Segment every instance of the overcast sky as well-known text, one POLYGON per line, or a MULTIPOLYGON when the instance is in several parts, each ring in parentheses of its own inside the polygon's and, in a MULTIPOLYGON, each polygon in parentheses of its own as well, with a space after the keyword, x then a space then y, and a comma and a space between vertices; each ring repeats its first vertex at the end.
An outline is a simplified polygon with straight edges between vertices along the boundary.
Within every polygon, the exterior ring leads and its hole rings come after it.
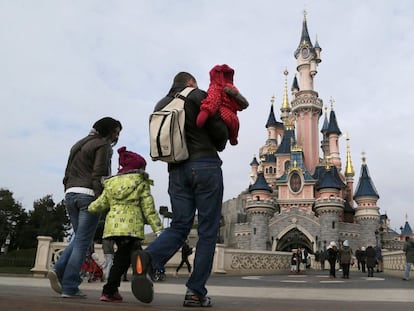
MULTIPOLYGON (((235 84, 250 103, 249 108, 239 113, 241 126, 238 146, 228 146, 222 154, 225 189, 224 200, 235 197, 249 185, 250 161, 267 139, 265 126, 270 108, 270 99, 274 94, 276 118, 280 121, 280 109, 283 93, 285 68, 289 70, 288 83, 289 89, 297 66, 293 54, 300 41, 304 9, 306 9, 309 33, 314 44, 316 36, 323 51, 314 86, 326 106, 333 97, 338 124, 343 134, 349 133, 353 165, 356 171, 355 187, 360 174, 361 154, 365 150, 369 171, 380 196, 378 203, 381 213, 387 213, 395 230, 405 223, 407 213, 410 224, 414 226, 414 213, 412 204, 414 147, 412 137, 414 114, 412 102, 412 72, 414 68, 414 2, 410 0, 300 1, 252 0, 154 0, 114 1, 0 0, 0 100, 2 111, 0 118, 1 149, 0 156, 0 187, 10 190, 27 211, 35 201, 51 193, 56 203, 63 199, 62 179, 69 150, 74 142, 86 135, 95 121, 105 115, 120 119, 124 127, 113 157, 113 172, 117 166, 117 148, 123 146, 140 153, 148 160, 147 170, 155 182, 153 193, 157 206, 169 205, 166 163, 151 161, 149 157, 148 118, 155 104, 168 90, 175 74, 180 71, 190 71, 197 79, 200 88, 207 89, 209 82, 208 72, 214 65, 226 63, 235 69, 235 84)), ((346 160, 346 140, 341 136, 341 159, 346 160)))

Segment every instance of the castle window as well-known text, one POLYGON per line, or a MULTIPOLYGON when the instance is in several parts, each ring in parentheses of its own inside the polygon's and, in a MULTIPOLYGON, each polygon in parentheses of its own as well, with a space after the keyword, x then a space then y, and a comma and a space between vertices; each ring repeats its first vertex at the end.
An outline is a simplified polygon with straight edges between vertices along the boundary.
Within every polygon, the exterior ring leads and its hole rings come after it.
POLYGON ((332 221, 332 229, 335 229, 335 221, 332 221))
POLYGON ((253 233, 255 236, 256 232, 256 228, 253 228, 253 233))

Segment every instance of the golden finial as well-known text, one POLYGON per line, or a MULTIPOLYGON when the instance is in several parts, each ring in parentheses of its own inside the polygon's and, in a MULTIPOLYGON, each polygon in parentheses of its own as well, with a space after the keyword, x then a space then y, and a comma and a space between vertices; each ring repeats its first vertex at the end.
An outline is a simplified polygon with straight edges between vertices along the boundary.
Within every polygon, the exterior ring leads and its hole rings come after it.
POLYGON ((362 161, 364 166, 366 163, 366 155, 365 157, 366 154, 364 150, 362 153, 362 161))
POLYGON ((306 4, 305 7, 305 8, 303 12, 304 16, 304 21, 306 21, 307 12, 306 8, 306 4))
POLYGON ((275 95, 272 95, 271 100, 270 100, 272 105, 272 107, 275 101, 275 95))
POLYGON ((284 71, 285 79, 284 85, 284 89, 283 100, 281 108, 282 112, 284 110, 289 110, 290 112, 290 107, 288 98, 287 81, 288 72, 287 67, 284 71))
POLYGON ((405 219, 406 217, 406 222, 408 222, 408 214, 406 212, 405 219))
POLYGON ((328 171, 330 169, 331 165, 331 156, 326 156, 325 161, 325 167, 328 171))
POLYGON ((348 176, 354 176, 355 172, 352 163, 350 151, 350 141, 348 132, 347 134, 346 132, 345 136, 347 143, 347 155, 345 171, 345 175, 348 176))

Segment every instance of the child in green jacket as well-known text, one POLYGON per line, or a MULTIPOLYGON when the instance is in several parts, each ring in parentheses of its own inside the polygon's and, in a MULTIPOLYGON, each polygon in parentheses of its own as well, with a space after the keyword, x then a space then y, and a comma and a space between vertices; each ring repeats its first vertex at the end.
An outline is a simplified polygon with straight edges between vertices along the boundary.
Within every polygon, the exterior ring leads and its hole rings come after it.
POLYGON ((100 300, 106 302, 122 302, 122 297, 119 293, 118 289, 120 285, 122 276, 131 263, 131 254, 138 249, 142 249, 140 241, 144 239, 144 225, 149 224, 154 232, 159 234, 163 227, 162 223, 154 205, 154 201, 150 191, 150 186, 154 184, 145 171, 146 163, 145 159, 137 153, 126 150, 126 146, 118 149, 119 157, 119 166, 118 174, 105 180, 103 193, 93 202, 88 207, 89 212, 94 213, 99 213, 109 209, 105 221, 103 236, 104 239, 113 239, 118 249, 114 255, 114 261, 110 271, 107 283, 103 286, 102 295, 100 300))

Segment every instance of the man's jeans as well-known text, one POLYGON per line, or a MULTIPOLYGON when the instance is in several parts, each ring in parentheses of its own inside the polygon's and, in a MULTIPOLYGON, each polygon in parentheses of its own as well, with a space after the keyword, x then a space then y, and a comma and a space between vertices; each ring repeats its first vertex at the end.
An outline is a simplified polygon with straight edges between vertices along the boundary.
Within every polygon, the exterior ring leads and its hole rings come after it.
POLYGON ((411 268, 411 264, 413 263, 407 262, 406 263, 404 277, 404 279, 409 280, 411 268))
POLYGON ((91 202, 94 201, 94 197, 89 195, 77 193, 69 193, 65 195, 65 204, 75 235, 69 244, 65 249, 54 266, 55 271, 61 280, 62 288, 62 293, 72 295, 79 291, 80 278, 79 274, 81 269, 81 266, 86 257, 87 251, 91 244, 96 231, 100 216, 99 214, 92 214, 88 212, 88 207, 91 202))
POLYGON ((203 297, 207 294, 206 283, 211 273, 220 221, 223 192, 223 180, 220 159, 201 159, 190 161, 175 167, 169 172, 169 193, 172 206, 172 220, 170 226, 153 242, 146 249, 152 259, 153 267, 163 266, 183 245, 193 225, 194 218, 197 210, 198 236, 194 264, 194 269, 186 285, 196 294, 203 297))

